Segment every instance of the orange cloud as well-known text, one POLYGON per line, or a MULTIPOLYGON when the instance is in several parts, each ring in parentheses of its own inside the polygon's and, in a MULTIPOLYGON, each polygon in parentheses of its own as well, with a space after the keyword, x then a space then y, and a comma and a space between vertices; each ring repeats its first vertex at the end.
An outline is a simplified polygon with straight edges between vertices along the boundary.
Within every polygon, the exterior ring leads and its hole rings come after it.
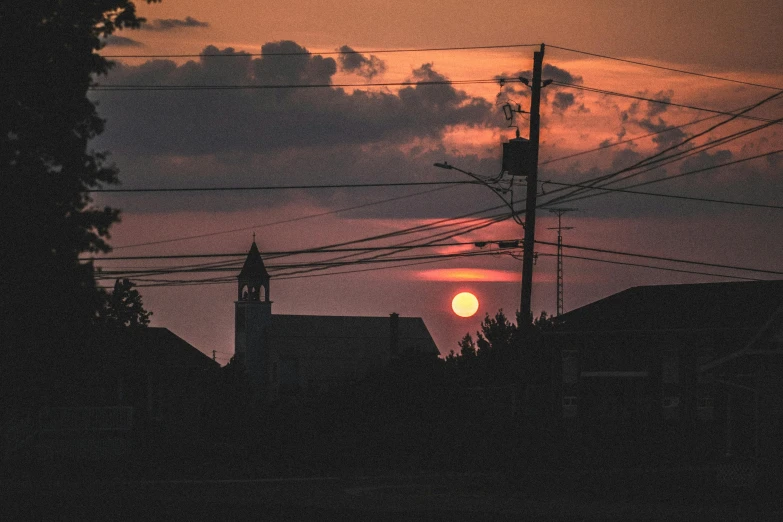
POLYGON ((470 268, 456 268, 454 269, 433 269, 416 272, 415 276, 417 279, 429 281, 467 281, 490 282, 519 282, 521 278, 520 274, 516 272, 504 270, 478 269, 470 268))

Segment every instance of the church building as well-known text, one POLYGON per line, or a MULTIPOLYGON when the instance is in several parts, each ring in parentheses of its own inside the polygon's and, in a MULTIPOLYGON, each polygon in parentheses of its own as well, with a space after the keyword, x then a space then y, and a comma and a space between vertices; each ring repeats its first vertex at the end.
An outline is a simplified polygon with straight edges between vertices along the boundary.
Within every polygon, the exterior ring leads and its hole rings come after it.
POLYGON ((393 358, 406 354, 437 357, 439 352, 423 320, 417 317, 401 317, 394 312, 387 317, 290 315, 273 315, 270 297, 270 279, 257 245, 253 242, 238 279, 238 291, 235 306, 235 358, 242 362, 252 379, 270 400, 283 395, 296 395, 304 393, 318 393, 330 387, 360 379, 372 371, 381 368, 393 358))

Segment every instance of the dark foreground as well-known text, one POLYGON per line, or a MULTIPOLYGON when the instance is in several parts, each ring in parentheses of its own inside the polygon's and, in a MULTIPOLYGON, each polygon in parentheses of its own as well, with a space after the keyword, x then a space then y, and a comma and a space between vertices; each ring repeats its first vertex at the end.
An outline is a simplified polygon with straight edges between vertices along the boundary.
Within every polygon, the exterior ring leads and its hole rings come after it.
POLYGON ((683 468, 679 469, 615 470, 523 473, 513 477, 497 474, 431 474, 335 477, 300 477, 227 480, 161 480, 57 479, 53 477, 18 477, 2 480, 2 520, 83 520, 88 519, 181 520, 499 520, 783 520, 783 497, 777 492, 758 485, 752 488, 737 482, 729 484, 716 480, 715 468, 683 468))

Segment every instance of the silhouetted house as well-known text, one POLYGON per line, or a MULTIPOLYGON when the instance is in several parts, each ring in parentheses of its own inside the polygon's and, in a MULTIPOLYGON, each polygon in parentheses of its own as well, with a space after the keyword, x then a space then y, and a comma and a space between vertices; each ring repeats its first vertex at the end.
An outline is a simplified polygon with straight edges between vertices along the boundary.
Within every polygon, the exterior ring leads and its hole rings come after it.
POLYGON ((133 443, 143 440, 154 433, 187 434, 197 433, 201 426, 206 397, 220 365, 166 328, 112 328, 98 329, 86 336, 82 352, 75 355, 58 394, 49 398, 45 406, 27 418, 17 419, 17 426, 7 434, 6 453, 31 450, 46 455, 98 458, 126 453, 133 443))
POLYGON ((565 428, 584 433, 592 431, 630 437, 654 433, 676 445, 687 438, 695 449, 713 454, 774 455, 780 460, 783 431, 783 281, 740 282, 633 287, 557 317, 556 329, 543 335, 542 348, 545 357, 539 374, 550 376, 533 384, 531 394, 550 417, 560 417, 565 428))
POLYGON ((269 293, 269 277, 257 246, 254 241, 238 278, 238 292, 235 307, 235 355, 246 367, 253 380, 269 400, 282 394, 317 393, 335 385, 360 379, 373 370, 382 368, 391 358, 406 354, 435 357, 440 353, 421 318, 407 318, 392 314, 388 317, 357 317, 272 314, 269 293))

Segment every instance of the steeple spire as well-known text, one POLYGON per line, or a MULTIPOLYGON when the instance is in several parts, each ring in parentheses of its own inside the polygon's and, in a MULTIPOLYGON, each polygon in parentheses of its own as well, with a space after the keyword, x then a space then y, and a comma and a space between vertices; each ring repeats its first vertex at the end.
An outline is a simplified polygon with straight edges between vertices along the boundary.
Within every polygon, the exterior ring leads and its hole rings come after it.
POLYGON ((263 301, 269 302, 269 283, 270 277, 265 268, 261 255, 254 239, 242 269, 238 276, 238 300, 245 301, 257 301, 261 300, 260 289, 264 287, 264 296, 263 301))

